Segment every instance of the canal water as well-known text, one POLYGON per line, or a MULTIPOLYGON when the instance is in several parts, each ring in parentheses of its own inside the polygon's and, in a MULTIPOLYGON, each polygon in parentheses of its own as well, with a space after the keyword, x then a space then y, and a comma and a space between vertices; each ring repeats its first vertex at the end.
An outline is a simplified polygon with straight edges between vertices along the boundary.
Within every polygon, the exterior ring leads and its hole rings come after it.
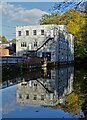
POLYGON ((2 102, 2 104, 0 104, 0 112, 3 111, 0 114, 0 117, 5 118, 77 118, 77 119, 86 117, 87 115, 87 92, 86 88, 87 84, 87 70, 84 68, 78 67, 74 68, 74 66, 66 66, 62 67, 56 67, 47 69, 47 68, 35 70, 19 71, 14 75, 13 71, 7 70, 7 74, 4 74, 6 73, 6 69, 4 73, 3 73, 2 80, 2 84, 0 84, 0 94, 2 98, 2 101, 0 99, 0 103, 2 102), (1 107, 2 105, 2 109, 1 107))

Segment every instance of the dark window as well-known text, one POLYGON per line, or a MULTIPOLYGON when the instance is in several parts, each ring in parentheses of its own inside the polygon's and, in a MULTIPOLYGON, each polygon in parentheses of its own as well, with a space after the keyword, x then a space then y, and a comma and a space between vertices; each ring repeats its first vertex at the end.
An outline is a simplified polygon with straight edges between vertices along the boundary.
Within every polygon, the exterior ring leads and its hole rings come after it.
POLYGON ((52 79, 55 79, 55 76, 52 76, 52 79))
POLYGON ((29 36, 29 31, 27 29, 26 34, 26 36, 29 36))
POLYGON ((22 97, 22 95, 20 93, 19 96, 20 100, 22 97))
POLYGON ((53 55, 55 55, 54 51, 52 54, 53 55))
POLYGON ((23 44, 21 42, 21 47, 23 47, 23 44))
POLYGON ((37 86, 37 84, 34 84, 34 86, 37 86))
POLYGON ((44 100, 44 95, 41 95, 41 100, 44 100))
POLYGON ((41 30, 41 35, 44 35, 44 30, 41 30))
POLYGON ((18 35, 21 36, 21 31, 18 31, 18 35))
POLYGON ((27 47, 26 42, 22 42, 21 45, 21 47, 26 47, 26 45, 27 47))
POLYGON ((37 47, 37 42, 34 42, 34 47, 37 47))
POLYGON ((34 100, 38 99, 37 98, 37 95, 34 95, 33 101, 34 100))
POLYGON ((27 93, 26 99, 29 99, 29 95, 27 93))
POLYGON ((36 30, 33 30, 33 35, 36 35, 37 34, 36 30))

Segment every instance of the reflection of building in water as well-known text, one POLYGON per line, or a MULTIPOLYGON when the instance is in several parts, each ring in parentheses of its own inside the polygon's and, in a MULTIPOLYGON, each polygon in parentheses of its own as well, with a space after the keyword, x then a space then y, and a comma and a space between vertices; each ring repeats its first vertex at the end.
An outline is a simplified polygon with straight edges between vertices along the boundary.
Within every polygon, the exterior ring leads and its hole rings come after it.
POLYGON ((73 89, 72 90, 73 84, 73 69, 74 71, 73 67, 67 67, 69 68, 64 67, 66 68, 62 68, 51 70, 48 75, 48 79, 46 74, 46 77, 38 78, 37 80, 33 80, 25 82, 25 81, 21 83, 20 82, 17 86, 17 103, 24 104, 36 105, 53 106, 57 105, 59 103, 64 103, 66 96, 71 93, 73 89))

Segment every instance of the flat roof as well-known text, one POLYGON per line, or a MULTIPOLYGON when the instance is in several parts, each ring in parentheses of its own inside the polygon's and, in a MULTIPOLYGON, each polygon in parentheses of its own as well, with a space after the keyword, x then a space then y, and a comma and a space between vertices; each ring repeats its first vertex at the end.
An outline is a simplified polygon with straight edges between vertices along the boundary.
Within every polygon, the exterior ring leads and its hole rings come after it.
POLYGON ((45 25, 29 25, 17 26, 15 27, 30 27, 43 26, 58 26, 63 27, 61 26, 65 26, 67 25, 63 25, 51 24, 47 24, 45 25))

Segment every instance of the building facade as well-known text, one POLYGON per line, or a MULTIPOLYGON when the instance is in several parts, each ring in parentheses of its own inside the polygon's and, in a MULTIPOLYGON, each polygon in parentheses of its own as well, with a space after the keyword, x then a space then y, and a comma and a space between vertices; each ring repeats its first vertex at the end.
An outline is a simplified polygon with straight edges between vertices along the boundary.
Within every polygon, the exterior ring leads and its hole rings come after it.
POLYGON ((74 39, 73 35, 69 34, 67 30, 65 25, 56 25, 52 24, 54 25, 44 25, 28 26, 17 26, 16 29, 16 40, 17 38, 16 45, 16 55, 19 56, 24 56, 22 55, 28 52, 28 51, 31 52, 29 51, 34 51, 36 52, 38 57, 47 57, 48 61, 54 62, 57 61, 61 62, 72 61, 74 60, 74 39))

